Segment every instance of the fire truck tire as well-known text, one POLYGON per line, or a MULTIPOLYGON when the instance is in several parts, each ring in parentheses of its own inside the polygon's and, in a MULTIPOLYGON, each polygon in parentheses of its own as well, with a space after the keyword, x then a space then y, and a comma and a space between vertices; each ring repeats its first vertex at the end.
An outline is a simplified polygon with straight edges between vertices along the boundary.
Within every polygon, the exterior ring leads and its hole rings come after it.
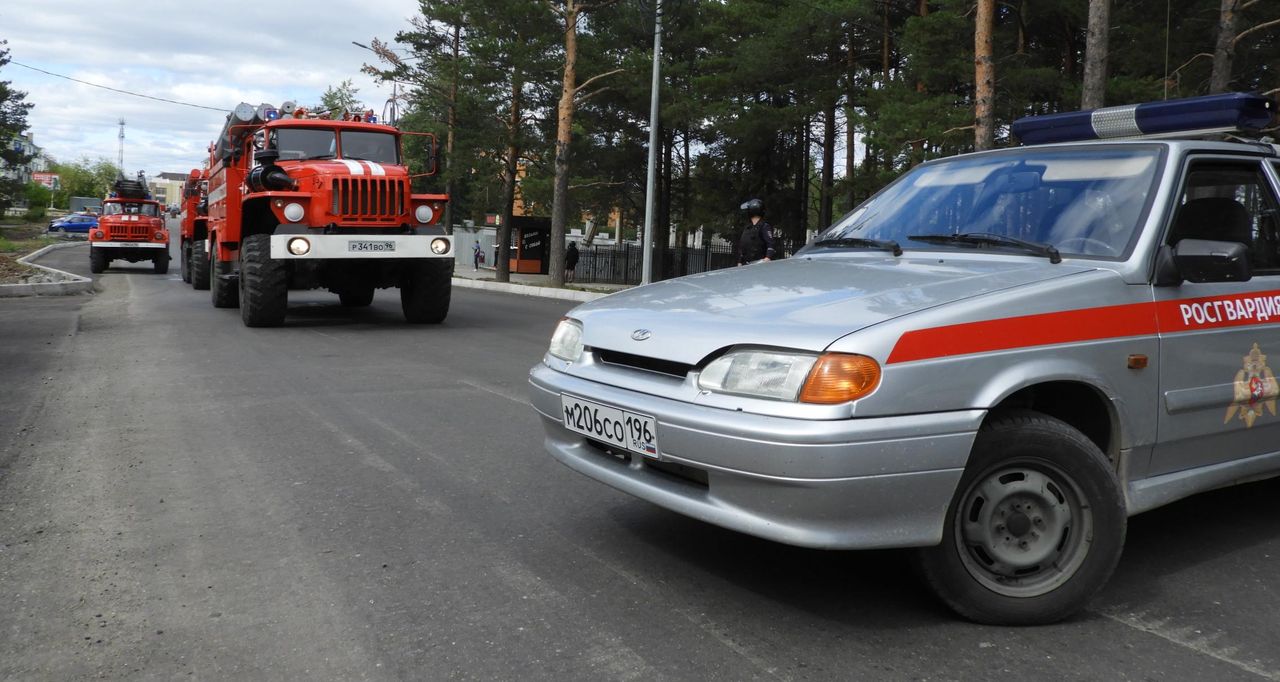
POLYGON ((180 250, 180 266, 181 278, 184 283, 191 283, 191 248, 189 244, 184 244, 180 250))
POLYGON ((170 259, 167 253, 153 259, 153 270, 155 274, 167 274, 169 267, 169 263, 170 259))
POLYGON ((219 268, 216 259, 216 255, 211 255, 208 280, 212 304, 217 308, 235 308, 239 306, 238 291, 228 283, 226 279, 219 277, 219 268))
POLYGON ((210 280, 209 276, 210 266, 208 255, 205 248, 204 240, 196 240, 191 243, 190 282, 195 290, 207 290, 210 286, 210 280))
POLYGON ((374 297, 374 288, 371 286, 339 292, 341 304, 345 307, 365 307, 370 305, 374 297))
POLYGON ((1106 582, 1119 561, 1124 542, 1127 518, 1122 489, 1105 454, 1081 432, 1058 419, 1035 411, 1021 410, 994 416, 979 431, 973 450, 950 506, 939 545, 917 550, 917 562, 926 583, 945 603, 962 616, 984 624, 1019 625, 1047 624, 1059 621, 1078 611, 1106 582))
POLYGON ((90 247, 90 267, 91 273, 97 274, 103 272, 107 269, 109 261, 104 251, 90 247))
POLYGON ((284 262, 270 258, 270 235, 261 234, 247 237, 242 240, 240 251, 240 302, 242 321, 248 327, 263 327, 278 326, 283 323, 287 309, 288 275, 284 262))
POLYGON ((400 292, 403 313, 407 321, 414 324, 433 323, 442 322, 447 315, 450 303, 453 260, 433 259, 412 264, 407 267, 400 285, 400 292))

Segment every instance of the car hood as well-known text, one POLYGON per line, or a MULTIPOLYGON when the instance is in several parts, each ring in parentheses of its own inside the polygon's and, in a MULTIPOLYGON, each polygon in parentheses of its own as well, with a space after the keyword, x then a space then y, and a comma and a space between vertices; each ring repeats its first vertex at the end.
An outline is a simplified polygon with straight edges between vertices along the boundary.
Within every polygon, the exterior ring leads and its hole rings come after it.
POLYGON ((937 258, 878 258, 838 256, 789 259, 705 273, 626 290, 576 308, 569 316, 584 322, 584 345, 696 365, 711 352, 733 345, 753 345, 819 351, 845 335, 894 318, 955 301, 1092 270, 1088 267, 1011 259, 941 261, 937 258), (639 342, 632 337, 637 330, 648 330, 647 338, 639 342))

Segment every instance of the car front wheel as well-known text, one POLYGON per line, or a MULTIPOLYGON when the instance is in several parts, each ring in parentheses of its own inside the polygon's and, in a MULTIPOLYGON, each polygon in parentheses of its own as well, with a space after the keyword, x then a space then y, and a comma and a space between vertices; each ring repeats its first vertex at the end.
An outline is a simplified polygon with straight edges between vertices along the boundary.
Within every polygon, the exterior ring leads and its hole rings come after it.
POLYGON ((993 417, 979 432, 969 463, 951 502, 941 544, 917 551, 918 564, 927 583, 946 604, 962 616, 981 623, 1009 625, 1043 624, 1059 621, 1078 611, 1103 587, 1119 561, 1124 541, 1127 521, 1122 491, 1108 459, 1092 441, 1070 425, 1042 413, 1019 411, 993 417))

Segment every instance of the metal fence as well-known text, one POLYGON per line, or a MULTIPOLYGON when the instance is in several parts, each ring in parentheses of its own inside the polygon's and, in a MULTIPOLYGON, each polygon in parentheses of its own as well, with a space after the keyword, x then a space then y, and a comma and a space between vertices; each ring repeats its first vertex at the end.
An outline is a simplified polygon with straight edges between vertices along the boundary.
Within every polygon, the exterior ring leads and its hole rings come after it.
MULTIPOLYGON (((575 281, 617 284, 638 284, 641 279, 643 264, 643 247, 635 244, 579 246, 580 256, 574 275, 575 281)), ((734 266, 736 259, 733 247, 725 244, 696 247, 670 247, 665 252, 661 272, 664 278, 671 278, 734 266)))

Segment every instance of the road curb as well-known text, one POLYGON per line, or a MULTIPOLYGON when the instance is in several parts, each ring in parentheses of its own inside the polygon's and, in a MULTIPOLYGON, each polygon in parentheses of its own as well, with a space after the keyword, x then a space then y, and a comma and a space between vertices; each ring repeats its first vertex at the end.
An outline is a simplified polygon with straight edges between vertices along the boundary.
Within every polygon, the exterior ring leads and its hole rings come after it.
POLYGON ((566 289, 474 280, 469 278, 455 276, 452 281, 454 286, 458 287, 545 298, 583 302, 593 301, 610 294, 566 289))
POLYGON ((49 245, 18 259, 17 262, 46 271, 62 278, 62 281, 42 283, 10 284, 0 285, 0 298, 32 296, 52 296, 71 295, 93 291, 94 284, 92 279, 32 262, 32 260, 50 251, 80 246, 80 242, 49 245))

